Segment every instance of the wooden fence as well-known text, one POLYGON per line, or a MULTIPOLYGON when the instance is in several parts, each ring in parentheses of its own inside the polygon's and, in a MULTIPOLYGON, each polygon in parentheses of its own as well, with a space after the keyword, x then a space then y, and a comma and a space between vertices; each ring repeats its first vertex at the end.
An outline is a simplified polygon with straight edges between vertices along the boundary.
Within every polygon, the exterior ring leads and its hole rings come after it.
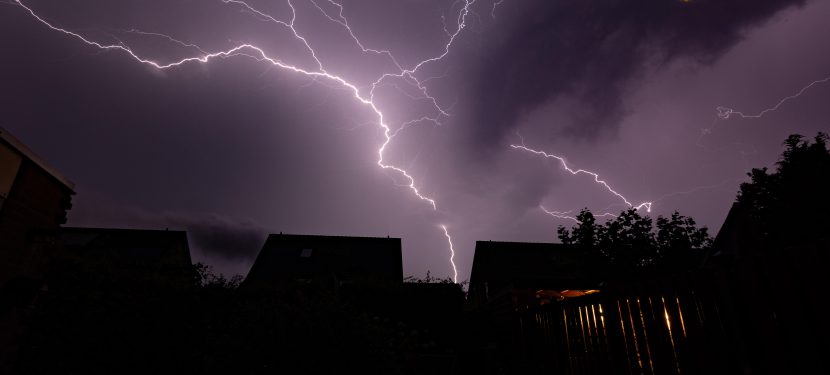
POLYGON ((770 373, 830 373, 830 325, 826 312, 829 267, 827 249, 815 247, 785 253, 751 257, 678 276, 651 281, 538 307, 519 313, 513 338, 520 367, 533 373, 580 374, 656 374, 711 373, 745 374, 770 373))

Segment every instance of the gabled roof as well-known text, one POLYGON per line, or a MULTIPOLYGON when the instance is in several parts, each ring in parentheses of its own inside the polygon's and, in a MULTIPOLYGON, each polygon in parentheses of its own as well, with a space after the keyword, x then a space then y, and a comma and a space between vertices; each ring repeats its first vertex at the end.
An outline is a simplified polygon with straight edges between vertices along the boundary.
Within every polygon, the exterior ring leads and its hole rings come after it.
POLYGON ((293 280, 300 278, 310 279, 334 276, 340 280, 383 280, 393 282, 403 282, 401 238, 352 237, 336 236, 270 234, 247 276, 245 284, 254 284, 293 280))
POLYGON ((0 140, 13 148, 19 154, 41 168, 63 185, 69 189, 74 191, 74 183, 69 180, 48 164, 41 158, 6 130, 0 126, 0 140))
POLYGON ((583 254, 577 249, 563 244, 477 241, 476 245, 470 284, 477 285, 487 282, 490 288, 495 288, 510 284, 532 287, 571 288, 590 288, 595 285, 589 279, 586 271, 589 266, 583 254))
POLYGON ((60 241, 64 249, 80 255, 133 264, 189 267, 191 263, 189 248, 186 232, 182 231, 126 229, 110 228, 97 228, 65 227, 60 230, 60 241))

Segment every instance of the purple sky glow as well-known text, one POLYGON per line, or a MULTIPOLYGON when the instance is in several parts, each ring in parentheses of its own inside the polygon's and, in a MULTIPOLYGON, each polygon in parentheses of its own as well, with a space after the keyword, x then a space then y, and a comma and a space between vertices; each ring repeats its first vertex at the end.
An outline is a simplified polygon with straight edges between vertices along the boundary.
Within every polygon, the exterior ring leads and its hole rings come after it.
POLYGON ((830 2, 815 0, 650 0, 642 1, 566 0, 444 1, 422 0, 253 0, 245 2, 228 0, 29 0, 0 0, 0 117, 5 127, 77 184, 69 225, 188 230, 194 259, 212 264, 222 273, 246 273, 268 233, 284 233, 402 237, 405 274, 453 276, 448 235, 452 238, 459 281, 469 278, 475 240, 556 242, 556 226, 574 224, 567 217, 585 206, 596 212, 619 212, 630 204, 650 203, 652 217, 678 211, 717 232, 749 168, 773 165, 788 134, 830 131, 830 48, 830 2), (546 157, 528 148, 563 158, 546 157))

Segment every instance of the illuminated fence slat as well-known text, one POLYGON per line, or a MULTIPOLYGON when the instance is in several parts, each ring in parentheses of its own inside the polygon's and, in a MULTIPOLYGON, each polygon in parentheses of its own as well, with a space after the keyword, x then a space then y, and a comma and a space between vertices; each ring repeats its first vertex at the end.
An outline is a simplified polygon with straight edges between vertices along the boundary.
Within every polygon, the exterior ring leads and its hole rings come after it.
MULTIPOLYGON (((622 312, 621 301, 619 300, 615 300, 616 310, 611 310, 617 313, 614 319, 608 322, 615 323, 609 327, 613 333, 615 327, 622 335, 617 337, 621 338, 624 350, 624 354, 625 362, 619 360, 620 356, 617 356, 618 360, 617 363, 625 365, 629 373, 633 373, 633 366, 637 358, 632 359, 634 355, 632 348, 629 344, 629 337, 631 333, 626 334, 625 323, 625 319, 622 312)), ((621 354, 623 354, 621 350, 621 354)))
MULTIPOLYGON (((666 324, 669 334, 670 343, 672 348, 672 353, 678 375, 682 372, 680 370, 679 359, 677 355, 677 349, 675 339, 675 334, 672 330, 672 318, 668 312, 669 310, 666 303, 665 297, 661 297, 661 305, 663 309, 666 324)), ((677 329, 677 325, 675 323, 675 333, 677 329)))
POLYGON ((650 367, 648 365, 649 358, 644 346, 644 332, 642 328, 639 324, 639 312, 637 308, 636 298, 633 302, 629 299, 626 299, 625 309, 624 311, 632 334, 633 346, 637 355, 637 363, 642 372, 647 374, 652 372, 650 367))

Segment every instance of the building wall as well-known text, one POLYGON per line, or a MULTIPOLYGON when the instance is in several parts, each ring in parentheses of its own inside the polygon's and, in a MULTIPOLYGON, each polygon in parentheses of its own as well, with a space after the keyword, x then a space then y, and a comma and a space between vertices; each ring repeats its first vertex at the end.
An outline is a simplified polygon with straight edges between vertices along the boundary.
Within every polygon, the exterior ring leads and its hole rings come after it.
POLYGON ((3 203, 8 197, 21 163, 22 157, 13 150, 1 142, 0 143, 0 208, 2 207, 3 203))
POLYGON ((56 229, 66 221, 66 212, 71 206, 72 190, 29 159, 13 152, 10 146, 0 142, 0 154, 3 158, 0 181, 6 185, 7 192, 1 197, 0 206, 0 285, 16 276, 32 273, 37 264, 36 244, 46 241, 38 234, 56 229), (20 160, 14 164, 15 155, 20 160))

